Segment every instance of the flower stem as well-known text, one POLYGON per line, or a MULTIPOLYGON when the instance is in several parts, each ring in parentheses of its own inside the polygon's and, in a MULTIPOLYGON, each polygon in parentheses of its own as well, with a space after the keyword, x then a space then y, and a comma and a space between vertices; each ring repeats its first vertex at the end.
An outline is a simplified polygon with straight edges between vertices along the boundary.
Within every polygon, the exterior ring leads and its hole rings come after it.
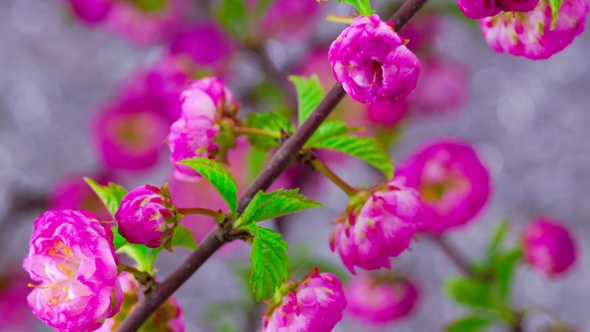
POLYGON ((225 219, 225 214, 221 212, 216 211, 204 208, 178 208, 177 210, 180 214, 185 215, 192 215, 196 214, 205 215, 213 217, 216 221, 221 221, 225 219))
POLYGON ((345 192, 348 196, 352 196, 356 194, 359 190, 353 187, 347 183, 342 179, 325 164, 321 160, 314 156, 309 162, 313 167, 324 175, 345 192))
POLYGON ((469 277, 474 277, 476 276, 474 272, 465 258, 452 246, 444 239, 440 236, 432 236, 432 238, 441 250, 444 254, 445 253, 463 274, 469 277))
POLYGON ((142 283, 145 283, 152 280, 152 276, 147 272, 145 271, 141 271, 134 267, 119 263, 118 266, 119 271, 123 271, 127 272, 131 274, 138 280, 142 283))
POLYGON ((241 127, 234 127, 233 129, 236 134, 249 135, 254 135, 270 137, 275 138, 280 138, 281 134, 278 132, 261 129, 257 128, 241 127))

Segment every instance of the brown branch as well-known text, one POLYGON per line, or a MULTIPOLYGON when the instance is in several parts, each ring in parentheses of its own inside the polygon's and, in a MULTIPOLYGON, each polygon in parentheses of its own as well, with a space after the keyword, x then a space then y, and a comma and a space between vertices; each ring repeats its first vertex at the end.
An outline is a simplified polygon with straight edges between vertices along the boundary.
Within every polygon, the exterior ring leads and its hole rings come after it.
MULTIPOLYGON (((239 201, 238 212, 242 213, 257 192, 268 189, 278 176, 294 163, 299 152, 305 143, 329 115, 346 94, 340 84, 335 84, 309 117, 289 139, 279 148, 265 168, 246 191, 239 201)), ((187 258, 183 264, 161 283, 156 289, 146 296, 145 300, 139 303, 117 330, 117 332, 129 332, 138 330, 154 311, 167 300, 191 275, 195 273, 208 258, 225 243, 232 240, 231 229, 227 230, 216 228, 208 235, 194 252, 187 258)), ((419 9, 425 4, 427 0, 407 0, 394 15, 391 19, 395 24, 396 30, 400 30, 419 9)))

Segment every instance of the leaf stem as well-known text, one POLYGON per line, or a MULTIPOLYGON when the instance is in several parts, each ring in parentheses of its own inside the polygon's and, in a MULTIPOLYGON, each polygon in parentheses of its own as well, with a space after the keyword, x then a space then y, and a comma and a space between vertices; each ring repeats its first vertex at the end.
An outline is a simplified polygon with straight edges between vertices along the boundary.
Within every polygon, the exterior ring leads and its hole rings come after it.
POLYGON ((324 175, 346 193, 349 197, 355 195, 360 190, 353 187, 347 183, 341 178, 325 164, 321 160, 314 156, 309 162, 313 167, 324 175))
POLYGON ((210 216, 214 218, 216 220, 222 220, 225 218, 225 214, 221 212, 215 211, 210 209, 202 208, 178 208, 177 210, 180 214, 185 215, 192 215, 197 214, 210 216))
POLYGON ((280 138, 281 136, 282 135, 278 132, 267 130, 257 128, 241 127, 234 127, 233 129, 236 134, 248 135, 267 136, 265 137, 280 138))
POLYGON ((123 271, 127 272, 131 274, 138 280, 142 283, 145 283, 152 280, 152 276, 147 272, 145 271, 141 271, 134 267, 119 263, 118 267, 119 271, 123 271))

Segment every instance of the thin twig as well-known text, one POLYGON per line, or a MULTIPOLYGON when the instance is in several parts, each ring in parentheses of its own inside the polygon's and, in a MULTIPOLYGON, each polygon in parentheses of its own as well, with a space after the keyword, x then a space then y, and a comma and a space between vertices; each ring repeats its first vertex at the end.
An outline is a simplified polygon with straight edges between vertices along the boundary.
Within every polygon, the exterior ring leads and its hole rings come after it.
POLYGON ((464 275, 471 277, 475 277, 475 274, 469 265, 466 259, 453 247, 449 244, 446 240, 439 236, 433 236, 432 239, 436 243, 443 253, 445 253, 450 259, 464 275))
MULTIPOLYGON (((268 189, 278 176, 296 161, 297 155, 305 143, 329 115, 346 94, 341 85, 336 83, 300 128, 279 148, 265 168, 246 191, 239 201, 238 213, 242 213, 257 192, 268 189)), ((199 246, 185 261, 182 265, 167 278, 141 302, 136 307, 119 327, 116 332, 127 332, 136 331, 156 310, 162 304, 193 274, 197 271, 206 260, 225 243, 233 239, 228 232, 216 227, 202 242, 199 246)), ((419 9, 425 4, 427 0, 407 0, 394 15, 391 19, 395 24, 396 30, 400 30, 419 9)))

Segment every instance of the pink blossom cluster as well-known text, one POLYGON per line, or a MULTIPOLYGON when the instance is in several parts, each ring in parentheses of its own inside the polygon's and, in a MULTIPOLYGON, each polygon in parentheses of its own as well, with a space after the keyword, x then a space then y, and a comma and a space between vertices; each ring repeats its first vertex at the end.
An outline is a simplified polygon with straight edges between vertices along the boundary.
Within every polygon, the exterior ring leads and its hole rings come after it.
POLYGON ((383 188, 371 194, 358 211, 354 206, 345 218, 337 224, 330 240, 331 250, 337 250, 344 264, 354 274, 356 266, 370 271, 384 267, 391 268, 389 257, 396 257, 408 248, 415 233, 423 223, 422 208, 418 192, 403 185, 399 181, 395 180, 385 184, 383 188))
POLYGON ((113 245, 113 234, 108 226, 101 224, 94 215, 86 211, 64 210, 50 210, 35 220, 33 233, 30 240, 30 250, 23 262, 23 267, 38 284, 34 286, 27 299, 34 314, 45 323, 60 331, 91 331, 100 327, 106 318, 113 317, 119 310, 122 298, 121 286, 117 277, 118 273, 117 262, 113 245))
POLYGON ((343 291, 341 282, 332 273, 320 273, 316 267, 298 283, 283 295, 281 300, 263 316, 263 332, 283 331, 288 332, 318 332, 331 331, 342 318, 347 302, 343 291))

